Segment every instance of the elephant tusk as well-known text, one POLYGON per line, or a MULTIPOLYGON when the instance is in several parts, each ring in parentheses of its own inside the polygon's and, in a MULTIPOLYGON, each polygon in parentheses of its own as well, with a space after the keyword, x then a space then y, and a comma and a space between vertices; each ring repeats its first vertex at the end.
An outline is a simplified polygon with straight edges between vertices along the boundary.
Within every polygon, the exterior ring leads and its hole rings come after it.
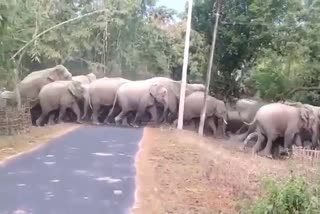
POLYGON ((223 121, 226 125, 228 124, 226 120, 224 118, 223 121))

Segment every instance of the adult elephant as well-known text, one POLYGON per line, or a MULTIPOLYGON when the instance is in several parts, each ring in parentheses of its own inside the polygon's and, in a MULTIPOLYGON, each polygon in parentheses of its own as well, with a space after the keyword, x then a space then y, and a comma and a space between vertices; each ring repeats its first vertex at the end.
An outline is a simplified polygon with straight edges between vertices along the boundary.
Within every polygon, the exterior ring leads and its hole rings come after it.
POLYGON ((236 132, 237 138, 241 141, 245 139, 253 130, 254 132, 254 127, 250 126, 249 127, 243 122, 248 122, 253 120, 258 110, 263 106, 268 104, 260 100, 247 98, 243 98, 238 100, 235 105, 235 110, 238 114, 239 118, 242 123, 242 125, 236 132))
MULTIPOLYGON (((215 117, 216 117, 221 120, 223 125, 222 128, 222 132, 223 136, 226 136, 226 128, 228 117, 228 112, 226 106, 226 105, 223 101, 211 96, 208 96, 206 102, 207 102, 206 115, 206 122, 210 127, 211 128, 214 135, 215 135, 217 130, 215 123, 215 117)), ((200 118, 202 110, 202 105, 204 97, 204 92, 198 91, 187 96, 185 100, 184 114, 183 119, 184 117, 184 121, 188 121, 200 118)), ((173 123, 177 124, 177 120, 173 123)))
POLYGON ((116 95, 116 93, 119 87, 123 84, 131 81, 123 78, 115 77, 117 78, 112 78, 104 77, 93 82, 88 85, 84 86, 85 87, 84 96, 84 113, 81 119, 85 119, 87 116, 88 110, 88 106, 90 106, 92 110, 92 122, 95 124, 99 124, 98 117, 99 111, 102 105, 103 106, 112 106, 114 100, 116 95))
MULTIPOLYGON (((55 67, 49 68, 43 70, 35 71, 27 75, 18 85, 18 87, 22 101, 30 100, 32 102, 31 105, 33 106, 38 103, 38 96, 42 87, 52 82, 62 80, 71 80, 72 78, 72 74, 62 65, 56 65, 55 67)), ((15 92, 11 92, 11 94, 6 96, 11 100, 15 100, 15 92)))
POLYGON ((83 75, 73 76, 72 79, 73 80, 81 82, 83 84, 89 84, 93 82, 97 79, 95 74, 94 73, 90 73, 86 75, 83 75))
MULTIPOLYGON (((302 107, 309 109, 312 113, 312 115, 314 119, 313 127, 307 131, 311 132, 311 138, 312 146, 311 146, 313 149, 317 147, 318 146, 319 134, 319 130, 320 112, 320 107, 311 105, 309 104, 304 104, 300 102, 293 102, 285 101, 284 104, 301 108, 304 108, 302 107)), ((307 133, 303 134, 306 135, 306 134, 307 133)), ((303 138, 303 135, 302 136, 303 138)))
MULTIPOLYGON (((39 94, 40 103, 42 111, 41 115, 36 121, 37 126, 41 125, 48 114, 55 110, 59 110, 58 123, 61 122, 67 108, 71 108, 77 117, 77 122, 80 123, 80 111, 79 107, 77 103, 77 99, 81 99, 83 95, 83 88, 81 83, 77 81, 72 80, 70 81, 56 81, 46 85, 42 88, 39 94)), ((52 121, 52 117, 48 120, 52 121)))
MULTIPOLYGON (((120 113, 116 118, 118 120, 123 118, 127 111, 138 111, 138 104, 142 99, 145 94, 150 95, 150 85, 157 84, 162 86, 166 89, 167 93, 165 94, 164 89, 159 90, 164 93, 161 95, 166 96, 167 102, 162 104, 164 108, 163 115, 160 117, 163 118, 165 114, 168 110, 171 112, 177 112, 177 106, 180 96, 181 81, 175 81, 169 78, 163 77, 154 77, 146 80, 134 81, 125 84, 119 87, 115 101, 120 94, 121 100, 120 107, 126 109, 120 113)), ((187 96, 196 91, 204 91, 206 87, 202 84, 186 84, 186 96, 187 96)), ((156 121, 158 124, 159 118, 157 117, 156 108, 153 104, 148 106, 152 108, 150 108, 150 112, 152 116, 151 120, 156 121)), ((143 112, 143 108, 140 108, 136 117, 140 117, 143 112)), ((112 113, 112 109, 109 113, 107 119, 112 113)), ((143 106, 144 105, 143 101, 140 105, 143 106)), ((161 101, 164 97, 160 98, 161 101)), ((158 97, 155 101, 157 101, 158 97)))
MULTIPOLYGON (((165 122, 168 121, 170 121, 169 116, 173 119, 172 122, 178 117, 178 110, 180 98, 180 92, 181 82, 179 81, 177 81, 177 87, 167 89, 172 93, 169 93, 168 98, 168 104, 167 108, 164 108, 163 113, 160 120, 162 121, 165 120, 165 122)), ((203 92, 205 91, 205 87, 203 84, 193 83, 188 83, 186 86, 186 97, 193 93, 198 91, 203 92)))
POLYGON ((114 118, 117 125, 124 119, 126 119, 127 114, 130 112, 137 112, 133 123, 135 123, 146 111, 150 113, 153 120, 157 122, 157 115, 156 102, 160 103, 164 106, 168 106, 168 90, 164 86, 164 85, 160 83, 156 83, 150 79, 146 80, 132 81, 121 85, 118 89, 114 100, 112 108, 109 113, 105 121, 109 120, 108 119, 113 113, 114 108, 116 104, 121 108, 121 112, 114 118))
POLYGON ((262 143, 265 137, 267 138, 267 143, 264 150, 264 155, 271 158, 271 150, 273 141, 280 137, 284 137, 284 148, 287 149, 291 146, 293 141, 295 137, 299 133, 302 128, 310 129, 314 127, 313 124, 315 121, 313 117, 311 111, 305 108, 300 108, 279 103, 271 103, 263 106, 258 110, 252 122, 248 124, 245 122, 248 126, 256 126, 256 131, 258 135, 258 139, 256 144, 253 149, 253 153, 257 153, 261 148, 262 143))

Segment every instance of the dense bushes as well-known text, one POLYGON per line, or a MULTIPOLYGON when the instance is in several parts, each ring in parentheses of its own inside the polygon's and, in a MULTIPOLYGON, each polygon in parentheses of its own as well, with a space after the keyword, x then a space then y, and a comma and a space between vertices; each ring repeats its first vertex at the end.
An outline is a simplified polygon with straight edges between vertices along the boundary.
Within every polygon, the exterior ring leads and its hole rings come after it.
POLYGON ((291 176, 288 180, 279 183, 273 180, 269 180, 264 184, 265 195, 260 199, 247 207, 243 209, 241 213, 252 214, 314 214, 319 213, 320 207, 320 199, 319 184, 311 185, 305 182, 305 180, 301 177, 295 176, 291 176))

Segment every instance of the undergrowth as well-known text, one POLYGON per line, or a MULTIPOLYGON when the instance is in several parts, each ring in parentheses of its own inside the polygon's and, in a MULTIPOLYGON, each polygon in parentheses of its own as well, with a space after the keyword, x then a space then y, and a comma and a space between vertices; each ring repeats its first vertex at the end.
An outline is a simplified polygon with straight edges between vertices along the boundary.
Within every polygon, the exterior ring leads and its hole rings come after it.
POLYGON ((248 214, 313 214, 320 213, 320 181, 319 176, 316 183, 307 183, 304 177, 291 175, 286 181, 278 182, 273 179, 269 179, 264 182, 264 195, 258 200, 248 204, 241 210, 241 213, 248 214))

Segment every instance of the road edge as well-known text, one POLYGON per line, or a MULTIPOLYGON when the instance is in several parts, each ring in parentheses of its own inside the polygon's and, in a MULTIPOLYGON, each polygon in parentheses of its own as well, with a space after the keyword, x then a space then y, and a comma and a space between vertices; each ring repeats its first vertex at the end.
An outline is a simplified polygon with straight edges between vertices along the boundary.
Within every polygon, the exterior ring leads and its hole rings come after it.
POLYGON ((28 149, 24 151, 16 153, 17 154, 10 155, 7 157, 6 157, 0 161, 0 167, 4 167, 10 163, 11 162, 22 156, 36 151, 41 149, 46 146, 48 146, 50 142, 57 138, 61 137, 74 131, 80 128, 82 126, 75 125, 71 125, 73 126, 68 127, 65 129, 54 134, 56 136, 52 139, 49 139, 42 143, 28 149))
POLYGON ((143 130, 143 134, 141 140, 139 141, 138 150, 136 154, 135 161, 135 167, 136 171, 135 180, 135 185, 136 187, 134 195, 134 201, 133 205, 130 209, 130 213, 135 213, 133 214, 140 213, 141 210, 140 210, 143 206, 143 193, 145 188, 143 187, 142 183, 142 178, 145 177, 146 173, 141 170, 143 168, 141 164, 144 160, 148 152, 148 148, 147 144, 151 143, 150 140, 155 136, 156 130, 156 129, 145 127, 143 130))

